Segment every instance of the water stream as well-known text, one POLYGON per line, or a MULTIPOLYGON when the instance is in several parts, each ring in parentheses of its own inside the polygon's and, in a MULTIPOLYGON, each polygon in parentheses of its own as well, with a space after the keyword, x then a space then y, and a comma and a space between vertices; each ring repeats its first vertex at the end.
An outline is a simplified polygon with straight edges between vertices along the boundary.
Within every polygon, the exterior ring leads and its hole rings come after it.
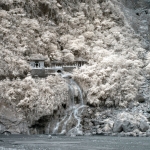
POLYGON ((70 79, 72 84, 74 84, 78 90, 79 93, 78 93, 80 97, 80 102, 82 106, 83 104, 83 97, 81 89, 77 83, 72 79, 70 79))
POLYGON ((70 105, 68 109, 67 109, 63 118, 58 122, 56 124, 53 130, 53 134, 60 134, 65 135, 63 134, 72 135, 82 135, 82 127, 81 123, 82 119, 82 114, 85 107, 87 107, 88 106, 84 105, 82 92, 81 89, 77 83, 72 79, 66 79, 68 82, 70 97, 70 105), (76 97, 75 93, 77 93, 78 96, 76 97), (78 91, 75 91, 76 90, 78 91))

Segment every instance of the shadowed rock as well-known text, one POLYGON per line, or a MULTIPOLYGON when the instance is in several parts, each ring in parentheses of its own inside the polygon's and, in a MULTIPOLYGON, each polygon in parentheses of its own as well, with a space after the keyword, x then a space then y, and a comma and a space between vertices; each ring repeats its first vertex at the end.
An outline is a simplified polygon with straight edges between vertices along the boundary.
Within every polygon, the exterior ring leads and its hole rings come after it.
POLYGON ((142 132, 146 132, 149 128, 149 126, 147 122, 141 121, 140 124, 140 129, 142 132))
POLYGON ((122 122, 119 120, 118 120, 114 123, 113 132, 121 132, 123 130, 122 126, 122 122))
POLYGON ((145 98, 141 95, 137 95, 135 99, 140 103, 144 103, 145 102, 145 98))

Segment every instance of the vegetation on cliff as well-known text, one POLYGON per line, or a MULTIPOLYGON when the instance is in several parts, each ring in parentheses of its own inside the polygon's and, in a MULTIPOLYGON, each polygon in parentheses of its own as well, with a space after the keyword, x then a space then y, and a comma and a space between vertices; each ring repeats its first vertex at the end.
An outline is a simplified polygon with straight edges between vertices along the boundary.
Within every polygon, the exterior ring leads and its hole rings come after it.
POLYGON ((39 0, 1 0, 0 5, 0 36, 1 40, 0 49, 0 76, 1 80, 0 87, 2 95, 0 101, 14 103, 25 112, 27 108, 31 108, 30 110, 35 107, 37 112, 41 112, 37 115, 51 114, 61 103, 66 102, 67 97, 63 94, 59 99, 57 93, 57 88, 60 94, 67 89, 63 88, 65 84, 63 80, 56 77, 51 76, 46 79, 37 81, 28 77, 22 80, 18 80, 17 77, 24 78, 30 70, 29 65, 27 62, 29 58, 32 54, 42 54, 46 59, 46 64, 53 60, 68 60, 73 61, 73 59, 81 57, 88 60, 88 64, 74 71, 74 77, 78 82, 87 94, 87 101, 90 105, 97 106, 102 105, 110 107, 113 106, 127 107, 129 102, 134 100, 143 79, 141 72, 143 65, 142 58, 143 60, 145 51, 142 46, 142 41, 138 35, 130 28, 122 12, 120 11, 118 2, 114 0, 39 0), (67 54, 63 55, 62 50, 69 50, 67 54), (12 81, 5 79, 9 77, 12 81))

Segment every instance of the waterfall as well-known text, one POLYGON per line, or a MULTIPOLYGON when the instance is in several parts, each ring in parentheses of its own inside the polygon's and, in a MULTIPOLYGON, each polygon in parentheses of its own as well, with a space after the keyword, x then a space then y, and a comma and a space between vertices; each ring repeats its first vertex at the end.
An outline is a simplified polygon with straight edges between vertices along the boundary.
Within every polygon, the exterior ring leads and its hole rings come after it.
POLYGON ((88 106, 82 105, 78 107, 76 107, 74 108, 73 113, 74 117, 77 121, 76 126, 69 130, 68 133, 70 135, 83 135, 81 121, 81 116, 83 111, 83 107, 84 108, 88 106), (82 109, 81 110, 81 111, 78 110, 82 109))
POLYGON ((65 122, 64 122, 61 133, 59 134, 66 134, 67 130, 66 127, 67 129, 67 124, 69 121, 69 119, 70 121, 73 113, 72 111, 70 115, 67 116, 69 116, 65 122))
POLYGON ((74 104, 74 90, 72 86, 70 84, 69 87, 70 99, 73 106, 74 104))
POLYGON ((57 134, 78 135, 83 135, 81 122, 82 118, 81 118, 84 108, 88 106, 84 105, 82 92, 78 84, 72 79, 67 79, 68 83, 69 90, 70 96, 70 105, 69 107, 66 111, 64 117, 60 120, 62 121, 57 122, 53 130, 53 134, 57 134), (75 90, 79 91, 78 92, 78 102, 75 102, 75 90))
POLYGON ((81 89, 77 83, 73 80, 71 78, 71 82, 77 87, 79 93, 81 105, 83 105, 83 97, 81 89))
POLYGON ((56 126, 53 130, 53 134, 56 134, 58 131, 60 125, 67 117, 67 115, 65 115, 63 119, 59 122, 57 122, 56 126))

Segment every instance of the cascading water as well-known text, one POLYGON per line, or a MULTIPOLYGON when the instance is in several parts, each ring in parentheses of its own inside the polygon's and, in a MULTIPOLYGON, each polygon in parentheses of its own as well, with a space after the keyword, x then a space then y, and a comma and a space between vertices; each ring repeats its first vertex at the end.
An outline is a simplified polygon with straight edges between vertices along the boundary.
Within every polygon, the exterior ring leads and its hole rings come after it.
POLYGON ((84 105, 83 99, 82 92, 80 88, 76 82, 72 79, 68 79, 67 78, 68 82, 70 97, 70 105, 68 109, 66 111, 65 116, 60 120, 62 121, 57 122, 57 123, 54 129, 53 130, 53 134, 60 134, 77 135, 82 135, 83 133, 82 134, 81 116, 85 107, 87 107, 88 106, 84 105), (78 100, 76 103, 75 96, 75 90, 79 91, 78 92, 78 100))
POLYGON ((73 106, 74 102, 74 91, 72 86, 70 84, 69 86, 69 90, 71 103, 73 106))
POLYGON ((83 105, 79 106, 75 106, 73 110, 73 114, 72 112, 73 117, 77 120, 76 126, 69 130, 68 133, 70 135, 82 135, 83 133, 82 132, 81 117, 83 110, 83 108, 87 107, 83 105))
POLYGON ((80 102, 82 106, 83 104, 83 97, 82 92, 79 86, 75 81, 71 79, 72 84, 73 84, 77 87, 79 94, 80 98, 80 102))

